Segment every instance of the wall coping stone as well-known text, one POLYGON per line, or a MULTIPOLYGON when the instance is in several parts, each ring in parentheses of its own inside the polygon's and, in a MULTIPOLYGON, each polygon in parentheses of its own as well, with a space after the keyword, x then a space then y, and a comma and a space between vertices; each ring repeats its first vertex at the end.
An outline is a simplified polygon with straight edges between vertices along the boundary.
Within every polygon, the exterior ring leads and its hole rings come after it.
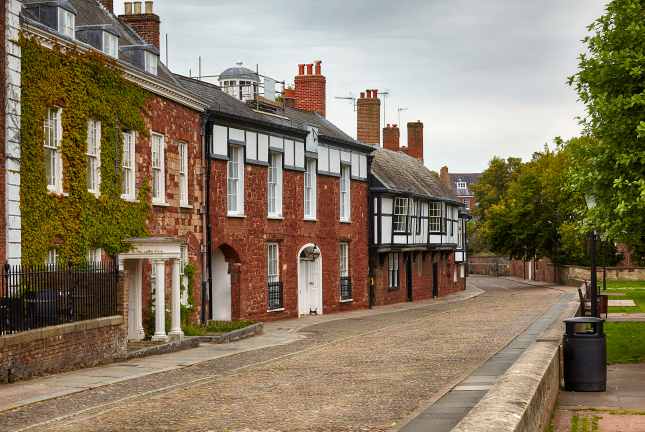
POLYGON ((62 336, 67 334, 92 330, 103 327, 114 326, 121 326, 124 322, 124 318, 121 316, 106 317, 47 327, 27 331, 9 335, 0 336, 0 350, 16 345, 25 344, 39 340, 62 336))

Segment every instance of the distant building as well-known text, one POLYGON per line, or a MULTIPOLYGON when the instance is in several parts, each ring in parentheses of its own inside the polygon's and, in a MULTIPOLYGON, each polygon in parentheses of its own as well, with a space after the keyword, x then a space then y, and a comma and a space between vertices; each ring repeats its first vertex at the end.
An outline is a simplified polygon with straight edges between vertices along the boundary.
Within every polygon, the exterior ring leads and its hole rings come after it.
POLYGON ((441 167, 440 176, 442 181, 446 184, 451 186, 459 200, 465 204, 467 211, 476 208, 477 204, 474 193, 471 187, 478 182, 481 176, 481 173, 449 173, 448 166, 441 167))

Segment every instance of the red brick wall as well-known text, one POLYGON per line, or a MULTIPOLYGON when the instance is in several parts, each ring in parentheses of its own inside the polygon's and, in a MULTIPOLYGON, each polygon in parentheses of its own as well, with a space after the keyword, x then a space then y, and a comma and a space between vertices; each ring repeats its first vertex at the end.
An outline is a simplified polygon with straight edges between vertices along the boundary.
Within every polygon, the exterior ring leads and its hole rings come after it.
POLYGON ((390 150, 395 151, 399 151, 400 143, 400 131, 397 125, 388 125, 383 129, 383 147, 390 150))
POLYGON ((378 146, 380 143, 380 135, 381 131, 380 120, 380 108, 381 104, 377 90, 366 90, 357 101, 357 139, 364 143, 378 146))
MULTIPOLYGON (((166 199, 168 206, 153 206, 151 215, 147 222, 149 236, 165 236, 179 238, 187 242, 189 260, 197 269, 193 283, 193 296, 195 304, 195 314, 198 314, 201 303, 201 292, 202 264, 201 245, 205 243, 203 232, 203 220, 199 210, 204 203, 203 188, 202 138, 200 113, 163 98, 155 96, 150 98, 145 108, 144 119, 149 131, 164 134, 165 141, 166 199), (188 144, 188 183, 189 203, 192 208, 183 208, 179 206, 179 163, 178 144, 179 140, 188 144)), ((152 176, 151 163, 151 137, 139 136, 136 145, 137 171, 137 188, 145 181, 150 184, 152 176)), ((144 302, 144 319, 149 316, 151 298, 150 285, 151 263, 147 262, 144 266, 143 296, 144 302)), ((165 275, 167 304, 170 305, 172 264, 167 262, 165 275)))
POLYGON ((149 44, 153 45, 159 49, 160 47, 160 19, 158 15, 152 14, 139 14, 135 15, 122 15, 118 18, 123 22, 131 26, 139 36, 145 40, 149 44))
POLYGON ((432 272, 433 262, 438 262, 438 285, 440 297, 465 289, 465 279, 461 278, 458 273, 457 282, 454 281, 454 271, 459 271, 458 264, 454 262, 454 254, 438 252, 411 252, 407 253, 399 253, 399 265, 400 273, 399 288, 393 290, 389 289, 388 267, 389 269, 388 254, 380 254, 376 262, 375 277, 375 301, 377 305, 393 304, 407 301, 407 275, 406 260, 408 255, 412 255, 412 295, 413 301, 417 301, 432 298, 432 272))
POLYGON ((99 0, 99 1, 108 11, 113 12, 113 0, 99 0))
POLYGON ((339 178, 317 175, 317 222, 303 221, 304 173, 284 170, 283 175, 283 220, 267 220, 267 171, 265 167, 247 164, 245 170, 245 218, 230 218, 226 216, 226 161, 213 161, 211 171, 210 207, 213 232, 213 252, 221 247, 229 251, 228 255, 238 255, 240 262, 239 285, 232 277, 232 302, 233 318, 249 318, 259 320, 270 320, 298 316, 298 253, 303 246, 309 243, 315 243, 321 250, 322 268, 323 312, 327 313, 368 307, 367 276, 368 260, 367 193, 367 182, 351 181, 352 223, 339 223, 339 178), (284 312, 267 312, 267 267, 266 242, 279 242, 280 277, 283 284, 284 312), (353 303, 341 303, 339 288, 339 244, 342 240, 350 243, 350 271, 353 287, 353 303))
POLYGON ((326 115, 326 77, 320 74, 320 67, 318 62, 317 64, 316 71, 313 70, 313 64, 307 64, 306 75, 301 67, 299 73, 295 78, 295 86, 296 108, 307 111, 316 112, 325 117, 326 115))
POLYGON ((407 154, 410 156, 423 161, 424 157, 423 146, 423 123, 419 121, 417 122, 412 122, 407 124, 408 130, 408 139, 407 154))

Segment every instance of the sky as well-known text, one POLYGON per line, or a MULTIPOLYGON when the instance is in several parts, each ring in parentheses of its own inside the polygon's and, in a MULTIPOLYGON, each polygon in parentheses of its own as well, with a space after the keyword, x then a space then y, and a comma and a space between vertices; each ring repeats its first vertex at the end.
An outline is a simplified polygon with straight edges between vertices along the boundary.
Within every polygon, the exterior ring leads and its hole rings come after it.
MULTIPOLYGON (((446 164, 452 172, 476 172, 484 170, 492 156, 528 158, 556 136, 567 138, 578 135, 580 130, 577 117, 584 114, 584 107, 566 81, 576 70, 587 26, 603 13, 605 0, 269 0, 155 0, 154 7, 162 22, 162 60, 165 61, 164 35, 168 34, 169 67, 176 73, 197 73, 199 55, 204 75, 216 75, 239 62, 252 69, 258 64, 261 74, 292 83, 299 64, 322 60, 322 71, 327 79, 327 118, 353 137, 356 133, 356 115, 351 101, 334 99, 338 96, 356 96, 367 88, 387 91, 391 94, 384 99, 386 123, 399 123, 398 107, 405 109, 400 112, 400 124, 420 120, 424 123, 425 164, 435 170, 446 164)), ((115 0, 115 13, 123 13, 123 2, 115 0)), ((407 140, 406 127, 402 127, 401 143, 407 140)))

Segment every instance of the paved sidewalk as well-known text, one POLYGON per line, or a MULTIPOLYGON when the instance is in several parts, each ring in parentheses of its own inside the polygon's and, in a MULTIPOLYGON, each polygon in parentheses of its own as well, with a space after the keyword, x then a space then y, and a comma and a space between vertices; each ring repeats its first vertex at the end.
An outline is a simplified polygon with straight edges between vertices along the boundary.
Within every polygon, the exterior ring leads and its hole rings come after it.
POLYGON ((561 391, 559 398, 557 410, 554 417, 555 432, 586 431, 582 425, 590 425, 588 430, 592 430, 592 425, 596 425, 594 431, 601 432, 645 432, 645 363, 637 364, 612 365, 608 366, 607 392, 578 393, 561 391))
POLYGON ((146 376, 184 368, 212 360, 255 350, 287 344, 306 338, 306 334, 298 333, 301 329, 319 324, 341 320, 387 314, 439 305, 465 301, 480 295, 484 292, 470 283, 469 288, 465 291, 438 299, 399 304, 349 312, 317 316, 274 322, 265 324, 263 334, 229 344, 202 344, 197 348, 173 353, 134 359, 127 361, 86 369, 0 386, 0 412, 39 402, 146 376))

